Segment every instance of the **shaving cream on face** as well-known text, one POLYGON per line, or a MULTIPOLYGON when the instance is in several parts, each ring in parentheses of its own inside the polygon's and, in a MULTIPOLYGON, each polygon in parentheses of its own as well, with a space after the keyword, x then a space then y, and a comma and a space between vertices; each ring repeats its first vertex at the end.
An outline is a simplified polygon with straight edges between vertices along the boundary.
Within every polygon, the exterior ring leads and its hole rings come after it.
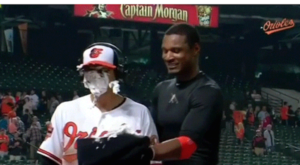
POLYGON ((113 92, 113 93, 117 94, 120 92, 120 88, 119 81, 116 80, 109 82, 108 73, 104 71, 103 70, 100 74, 99 71, 93 70, 91 71, 86 71, 84 74, 84 86, 89 89, 92 94, 97 98, 98 98, 106 92, 107 92, 108 88, 111 88, 113 92))
POLYGON ((98 98, 106 92, 109 86, 109 82, 108 73, 102 71, 102 73, 97 72, 99 71, 93 70, 92 71, 88 71, 84 73, 84 86, 89 89, 92 94, 97 98, 98 98))

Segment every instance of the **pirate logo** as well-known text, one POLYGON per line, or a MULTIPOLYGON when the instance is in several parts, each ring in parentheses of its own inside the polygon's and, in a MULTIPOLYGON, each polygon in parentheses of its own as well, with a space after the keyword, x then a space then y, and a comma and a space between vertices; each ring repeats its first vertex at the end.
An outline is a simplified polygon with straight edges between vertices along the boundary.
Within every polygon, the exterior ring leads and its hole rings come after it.
POLYGON ((95 48, 91 50, 90 56, 91 58, 95 58, 99 57, 102 53, 103 49, 95 48))
POLYGON ((203 26, 210 26, 211 16, 212 7, 210 6, 197 6, 198 16, 200 25, 203 26))
POLYGON ((106 5, 107 4, 99 4, 97 5, 92 5, 94 6, 93 10, 90 11, 88 10, 85 16, 87 17, 102 18, 114 18, 112 17, 113 13, 114 12, 108 11, 107 12, 106 5))

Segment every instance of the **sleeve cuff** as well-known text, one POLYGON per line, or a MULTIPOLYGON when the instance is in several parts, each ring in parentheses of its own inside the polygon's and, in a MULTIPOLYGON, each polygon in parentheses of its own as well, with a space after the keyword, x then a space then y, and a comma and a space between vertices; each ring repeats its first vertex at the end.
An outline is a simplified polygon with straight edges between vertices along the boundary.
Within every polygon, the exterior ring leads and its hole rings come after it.
POLYGON ((37 153, 50 159, 58 164, 58 165, 62 165, 62 160, 53 154, 47 151, 40 148, 39 148, 37 152, 37 153))

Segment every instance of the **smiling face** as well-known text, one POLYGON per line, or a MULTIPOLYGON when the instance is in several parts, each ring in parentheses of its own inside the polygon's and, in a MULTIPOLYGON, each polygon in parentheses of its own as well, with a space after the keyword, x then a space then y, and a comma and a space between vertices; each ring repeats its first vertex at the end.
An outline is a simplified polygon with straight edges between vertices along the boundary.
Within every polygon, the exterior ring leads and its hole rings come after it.
POLYGON ((170 35, 165 35, 163 39, 162 46, 162 57, 166 65, 169 74, 182 74, 187 72, 192 67, 195 65, 195 60, 198 60, 198 55, 200 50, 200 46, 196 43, 192 48, 187 42, 187 40, 185 35, 172 34, 170 35))

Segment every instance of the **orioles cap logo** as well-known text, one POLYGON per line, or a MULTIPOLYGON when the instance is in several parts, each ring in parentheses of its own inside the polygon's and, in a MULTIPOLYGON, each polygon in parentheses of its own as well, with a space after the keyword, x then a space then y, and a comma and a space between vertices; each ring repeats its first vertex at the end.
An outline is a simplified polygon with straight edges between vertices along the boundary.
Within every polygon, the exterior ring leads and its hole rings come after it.
POLYGON ((91 58, 95 58, 99 57, 102 53, 103 49, 99 48, 95 48, 91 50, 90 56, 91 58))

